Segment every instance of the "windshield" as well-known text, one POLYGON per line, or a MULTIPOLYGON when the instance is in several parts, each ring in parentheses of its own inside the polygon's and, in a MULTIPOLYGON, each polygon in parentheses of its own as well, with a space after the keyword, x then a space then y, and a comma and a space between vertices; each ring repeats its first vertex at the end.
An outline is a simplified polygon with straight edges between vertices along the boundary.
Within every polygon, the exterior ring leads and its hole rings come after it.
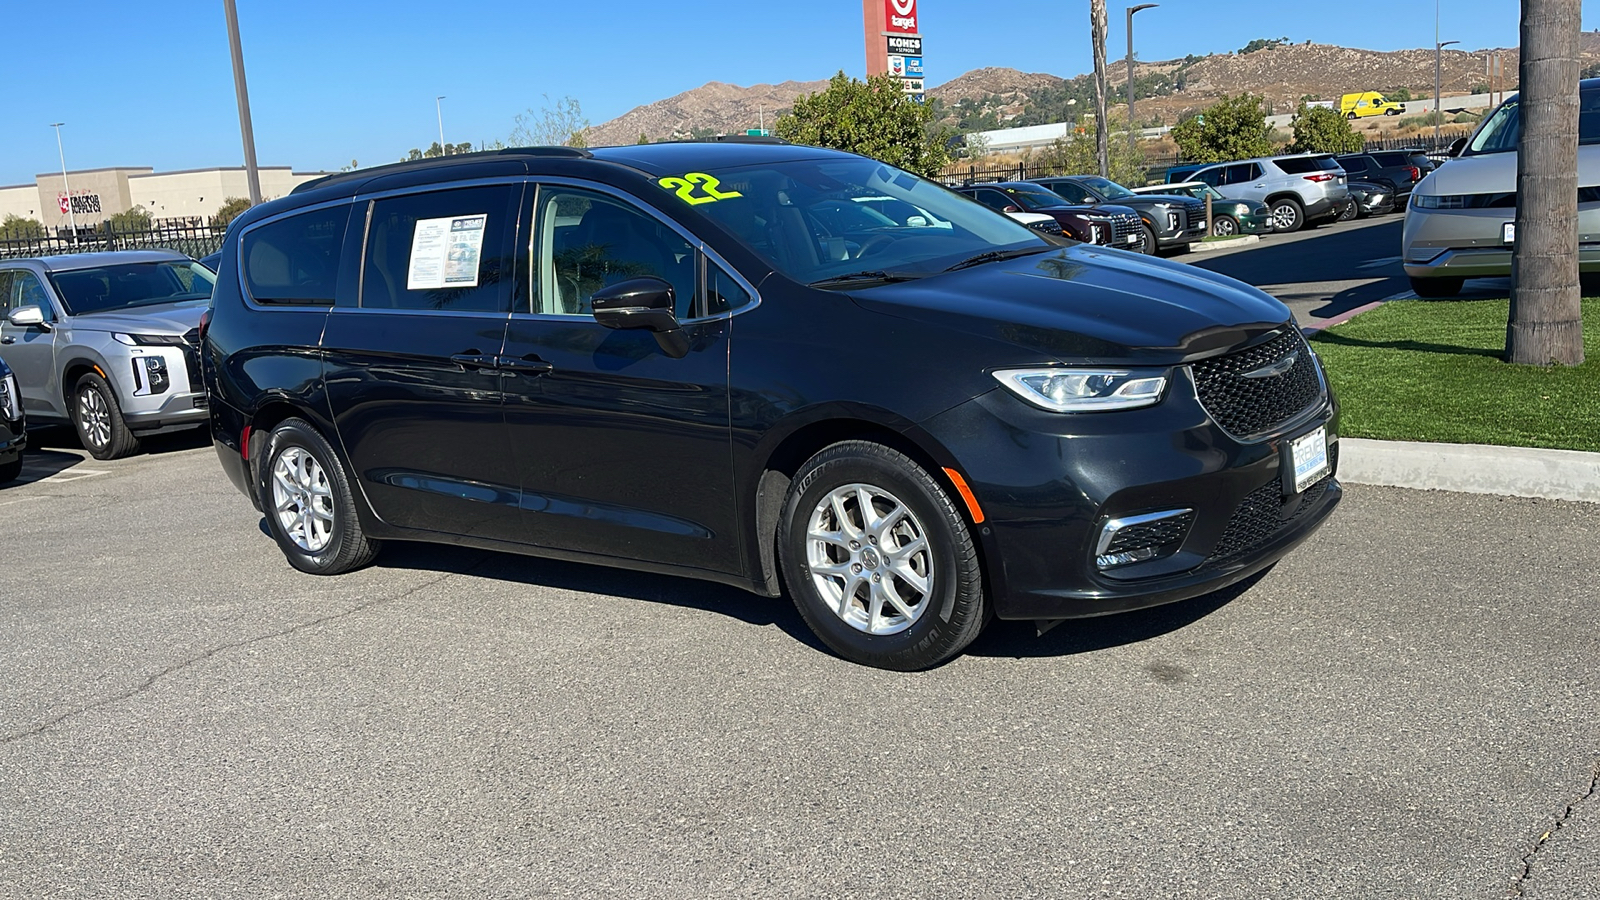
POLYGON ((209 301, 216 276, 199 263, 188 260, 164 260, 155 262, 125 263, 53 273, 51 277, 70 316, 125 310, 129 308, 188 301, 201 304, 209 301))
MULTIPOLYGON (((1465 156, 1517 150, 1521 134, 1521 122, 1519 96, 1513 96, 1496 109, 1472 136, 1461 155, 1465 156)), ((1600 144, 1600 90, 1580 91, 1579 145, 1600 144)))
POLYGON ((1134 192, 1111 180, 1095 176, 1081 178, 1080 180, 1107 199, 1114 200, 1137 196, 1134 192))
POLYGON ((1027 188, 1011 186, 1001 188, 1007 195, 1019 200, 1024 209, 1030 209, 1057 207, 1069 205, 1069 201, 1054 192, 1042 187, 1031 187, 1027 188))
MULTIPOLYGON (((934 274, 978 254, 996 250, 1054 247, 1022 225, 938 184, 867 158, 797 161, 713 170, 688 176, 707 186, 708 201, 691 194, 697 212, 702 212, 788 278, 810 284, 862 273, 889 273, 890 280, 934 274)), ((670 192, 686 179, 664 178, 670 192)), ((866 285, 864 278, 851 287, 866 285)))

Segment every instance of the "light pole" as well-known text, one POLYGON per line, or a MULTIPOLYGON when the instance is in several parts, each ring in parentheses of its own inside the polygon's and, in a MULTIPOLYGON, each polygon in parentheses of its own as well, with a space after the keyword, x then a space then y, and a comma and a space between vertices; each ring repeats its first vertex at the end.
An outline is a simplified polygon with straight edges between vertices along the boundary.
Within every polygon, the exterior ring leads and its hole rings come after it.
POLYGON ((51 125, 55 130, 58 143, 58 153, 60 157, 63 180, 63 187, 66 198, 67 211, 74 242, 76 242, 77 235, 74 215, 72 207, 72 198, 68 181, 60 129, 64 122, 58 122, 51 125))
POLYGON ((446 149, 442 124, 442 110, 441 101, 447 97, 442 95, 436 97, 436 114, 438 119, 439 135, 439 143, 441 151, 441 156, 445 155, 446 149))
POLYGON ((1145 3, 1126 8, 1127 42, 1127 96, 1129 127, 1129 143, 1130 155, 1136 148, 1137 129, 1134 111, 1135 89, 1134 62, 1133 17, 1138 11, 1158 6, 1159 4, 1145 3))
POLYGON ((1434 149, 1438 148, 1440 140, 1440 125, 1442 120, 1441 97, 1442 90, 1441 63, 1441 52, 1443 47, 1460 43, 1459 41, 1436 43, 1436 84, 1434 110, 1435 125, 1434 130, 1434 149))
POLYGON ((252 206, 262 202, 259 176, 255 148, 236 9, 235 0, 224 0, 224 6, 240 120, 249 196, 252 206))

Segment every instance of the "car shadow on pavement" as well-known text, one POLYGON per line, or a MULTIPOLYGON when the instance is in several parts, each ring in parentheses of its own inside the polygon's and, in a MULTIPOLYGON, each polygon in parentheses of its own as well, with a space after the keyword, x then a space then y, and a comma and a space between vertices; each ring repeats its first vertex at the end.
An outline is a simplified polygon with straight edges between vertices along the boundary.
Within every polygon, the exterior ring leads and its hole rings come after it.
MULTIPOLYGON (((155 455, 196 449, 211 445, 210 432, 205 428, 186 428, 179 431, 145 436, 140 439, 140 454, 155 455)), ((31 461, 35 448, 55 448, 77 454, 86 453, 75 429, 69 426, 49 426, 29 427, 27 432, 29 448, 26 452, 31 461)), ((79 457, 92 463, 99 462, 85 456, 79 457)))
POLYGON ((1076 655, 1142 642, 1182 629, 1219 610, 1247 592, 1271 571, 1270 567, 1228 587, 1191 599, 1145 609, 1099 617, 1065 620, 1039 635, 1034 621, 993 621, 981 636, 965 651, 969 655, 987 657, 1032 658, 1076 655))
POLYGON ((36 449, 31 446, 23 452, 23 468, 21 477, 8 485, 0 485, 0 490, 13 486, 46 480, 70 470, 89 460, 84 455, 66 452, 36 449))
POLYGON ((1375 341, 1353 338, 1337 332, 1325 331, 1318 335, 1316 342, 1355 347, 1431 353, 1449 355, 1459 355, 1482 356, 1499 360, 1505 357, 1504 351, 1490 348, 1476 348, 1408 340, 1375 341))
MULTIPOLYGON (((526 585, 665 604, 722 615, 754 626, 776 626, 788 635, 820 651, 827 652, 823 644, 813 635, 787 597, 766 598, 739 588, 696 579, 500 552, 438 544, 389 542, 374 564, 383 568, 445 572, 526 585)), ((258 525, 266 533, 267 525, 263 518, 258 525)))

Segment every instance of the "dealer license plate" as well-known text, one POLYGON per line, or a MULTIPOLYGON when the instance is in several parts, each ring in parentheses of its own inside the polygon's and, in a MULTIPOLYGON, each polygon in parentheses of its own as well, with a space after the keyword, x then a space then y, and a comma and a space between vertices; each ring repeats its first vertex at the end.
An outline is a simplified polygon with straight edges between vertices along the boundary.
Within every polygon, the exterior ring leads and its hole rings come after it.
POLYGON ((1290 456, 1294 474, 1294 490, 1296 494, 1303 492, 1306 488, 1328 473, 1329 467, 1325 427, 1319 427, 1314 431, 1292 441, 1290 445, 1290 456))
POLYGON ((1502 230, 1503 243, 1508 244, 1514 244, 1515 238, 1515 222, 1509 222, 1503 223, 1502 230))

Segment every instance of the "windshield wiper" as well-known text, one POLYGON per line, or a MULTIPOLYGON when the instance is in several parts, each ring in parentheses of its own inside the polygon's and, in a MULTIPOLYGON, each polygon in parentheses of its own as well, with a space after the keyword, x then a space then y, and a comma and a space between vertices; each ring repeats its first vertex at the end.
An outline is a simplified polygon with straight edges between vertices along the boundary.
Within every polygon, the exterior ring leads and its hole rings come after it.
POLYGON ((824 288, 851 284, 874 283, 889 283, 906 281, 924 277, 920 274, 903 272, 897 273, 878 270, 869 270, 833 276, 808 283, 810 287, 824 288))
POLYGON ((1055 248, 1048 246, 1036 247, 1015 248, 1008 250, 987 251, 968 258, 945 269, 946 272, 953 271, 994 261, 1013 258, 1047 251, 1055 248))

